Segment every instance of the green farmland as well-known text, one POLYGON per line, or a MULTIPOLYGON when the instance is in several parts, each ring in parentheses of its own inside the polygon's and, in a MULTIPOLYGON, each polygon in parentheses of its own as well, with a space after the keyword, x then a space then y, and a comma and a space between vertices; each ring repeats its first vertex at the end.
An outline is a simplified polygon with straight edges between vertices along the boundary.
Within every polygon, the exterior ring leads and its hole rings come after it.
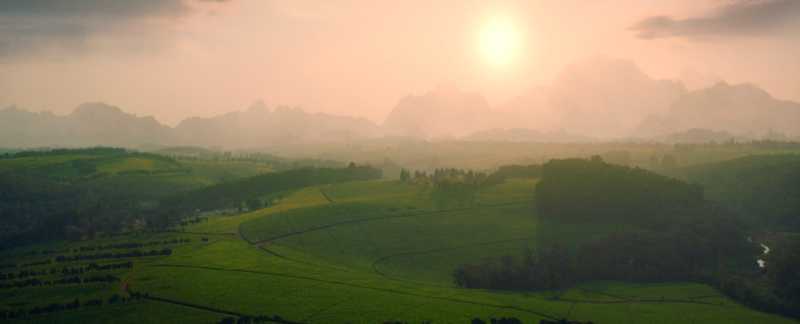
MULTIPOLYGON (((59 323, 116 322, 215 323, 224 319, 263 316, 271 321, 298 323, 469 323, 474 318, 514 317, 528 323, 564 318, 597 323, 792 323, 796 321, 746 308, 705 284, 675 282, 642 284, 603 281, 584 283, 568 289, 536 292, 465 289, 453 284, 452 273, 458 265, 478 259, 536 248, 537 240, 537 216, 533 205, 534 179, 509 179, 502 183, 482 188, 470 200, 442 195, 425 185, 384 180, 360 181, 309 187, 287 193, 267 208, 230 216, 215 216, 201 222, 180 227, 173 232, 132 234, 79 242, 50 243, 3 251, 3 260, 13 260, 19 270, 46 270, 85 266, 88 262, 105 263, 132 262, 131 268, 103 271, 120 279, 112 282, 0 289, 0 312, 69 303, 78 297, 81 303, 93 298, 103 299, 103 305, 24 317, 8 322, 59 323), (127 242, 143 243, 139 251, 170 249, 171 254, 85 261, 55 261, 58 256, 88 255, 81 246, 109 246, 127 242), (112 304, 105 301, 116 295, 127 301, 112 304)), ((132 248, 108 249, 122 253, 132 248)), ((49 273, 41 278, 60 276, 49 273)))

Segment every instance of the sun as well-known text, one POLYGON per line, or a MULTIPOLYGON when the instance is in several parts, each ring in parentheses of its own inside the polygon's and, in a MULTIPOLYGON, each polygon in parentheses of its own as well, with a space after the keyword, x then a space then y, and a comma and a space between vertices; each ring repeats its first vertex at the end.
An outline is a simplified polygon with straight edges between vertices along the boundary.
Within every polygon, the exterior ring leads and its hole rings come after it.
POLYGON ((510 18, 497 16, 489 20, 482 26, 480 31, 479 48, 484 59, 490 64, 496 66, 506 66, 513 62, 518 54, 520 45, 520 35, 510 18))

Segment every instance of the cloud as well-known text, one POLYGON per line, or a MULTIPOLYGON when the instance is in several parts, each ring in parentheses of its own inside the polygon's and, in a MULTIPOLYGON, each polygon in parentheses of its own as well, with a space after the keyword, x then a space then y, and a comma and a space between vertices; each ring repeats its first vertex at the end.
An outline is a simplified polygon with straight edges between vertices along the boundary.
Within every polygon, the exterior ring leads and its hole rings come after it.
POLYGON ((637 37, 645 39, 676 37, 696 38, 710 36, 732 37, 741 36, 760 36, 788 30, 800 26, 800 0, 739 0, 714 10, 705 16, 682 19, 677 19, 667 16, 652 16, 638 22, 629 28, 637 33, 637 37))
MULTIPOLYGON (((13 0, 1 0, 0 5, 0 58, 28 55, 47 48, 54 48, 72 50, 85 48, 89 38, 101 34, 115 33, 126 27, 145 20, 173 18, 183 16, 193 10, 188 0, 13 0)), ((229 0, 190 0, 221 3, 229 0)), ((140 28, 137 32, 143 32, 140 28)))
POLYGON ((3 18, 0 24, 0 57, 6 57, 28 53, 47 44, 63 48, 77 49, 83 47, 85 38, 92 33, 90 29, 86 24, 77 23, 73 23, 61 20, 53 20, 36 22, 26 21, 22 19, 7 19, 3 18))
POLYGON ((59 0, 3 0, 0 4, 0 12, 2 16, 34 17, 73 16, 104 16, 122 18, 131 18, 139 16, 145 16, 171 14, 179 14, 187 9, 186 4, 180 0, 71 0, 67 1, 59 0))

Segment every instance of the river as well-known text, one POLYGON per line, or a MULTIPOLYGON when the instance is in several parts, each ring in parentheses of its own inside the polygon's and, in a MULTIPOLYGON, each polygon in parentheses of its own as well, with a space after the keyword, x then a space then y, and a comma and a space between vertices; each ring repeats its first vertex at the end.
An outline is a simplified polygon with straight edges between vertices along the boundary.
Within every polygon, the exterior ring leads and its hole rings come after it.
MULTIPOLYGON (((771 250, 768 246, 762 243, 760 243, 761 248, 762 246, 763 251, 761 257, 763 257, 769 254, 771 250)), ((766 266, 766 262, 764 259, 760 258, 756 261, 760 268, 765 268, 766 266)))

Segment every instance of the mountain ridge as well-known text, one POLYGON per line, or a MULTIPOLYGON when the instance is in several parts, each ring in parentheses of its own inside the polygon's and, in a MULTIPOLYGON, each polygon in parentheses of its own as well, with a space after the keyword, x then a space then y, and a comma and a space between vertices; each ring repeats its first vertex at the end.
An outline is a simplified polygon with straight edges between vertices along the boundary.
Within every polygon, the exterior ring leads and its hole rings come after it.
POLYGON ((480 93, 464 91, 451 87, 443 87, 417 95, 410 95, 400 99, 381 124, 359 117, 307 112, 302 109, 285 106, 270 107, 258 100, 246 109, 208 117, 188 117, 173 127, 161 123, 153 117, 130 114, 119 107, 99 102, 82 103, 66 116, 46 112, 31 112, 12 106, 0 110, 0 146, 11 147, 107 145, 129 147, 145 145, 188 145, 242 149, 261 148, 309 143, 350 143, 358 140, 386 137, 410 137, 426 140, 453 139, 503 141, 570 141, 640 139, 656 141, 744 139, 775 138, 800 138, 800 103, 777 99, 753 83, 731 84, 720 82, 708 87, 689 91, 680 81, 654 79, 643 73, 632 61, 596 58, 568 66, 550 85, 535 87, 504 104, 492 107, 480 93))

